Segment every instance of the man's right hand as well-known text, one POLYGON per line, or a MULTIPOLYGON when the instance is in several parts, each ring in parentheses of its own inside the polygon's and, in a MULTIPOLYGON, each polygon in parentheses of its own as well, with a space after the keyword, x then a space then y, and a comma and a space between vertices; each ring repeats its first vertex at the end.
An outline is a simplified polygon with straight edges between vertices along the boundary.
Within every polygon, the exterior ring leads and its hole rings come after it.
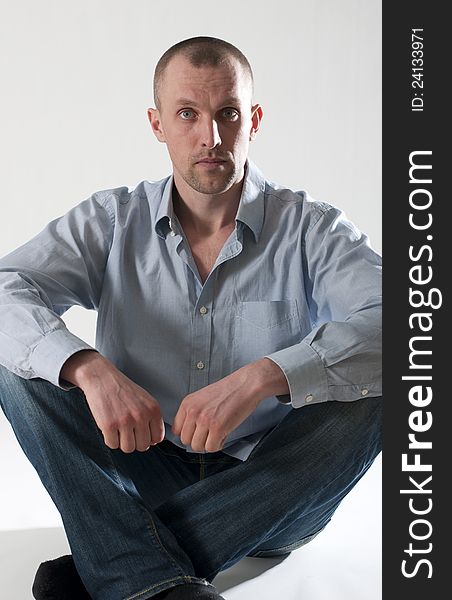
POLYGON ((61 370, 61 378, 79 387, 84 393, 90 409, 96 423, 103 435, 105 443, 109 448, 114 449, 120 448, 124 452, 129 453, 135 450, 144 451, 163 440, 165 431, 164 425, 159 405, 156 399, 116 368, 111 362, 96 351, 88 350, 82 350, 71 356, 64 364, 61 370))

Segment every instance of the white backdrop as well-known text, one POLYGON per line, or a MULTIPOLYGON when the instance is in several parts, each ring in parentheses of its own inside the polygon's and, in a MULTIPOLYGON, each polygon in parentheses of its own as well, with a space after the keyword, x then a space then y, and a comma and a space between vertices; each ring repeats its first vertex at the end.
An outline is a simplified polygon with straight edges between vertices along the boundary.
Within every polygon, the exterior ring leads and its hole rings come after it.
MULTIPOLYGON (((381 249, 381 0, 281 0, 274 2, 231 0, 225 3, 188 2, 179 0, 158 4, 149 0, 39 0, 0 1, 0 114, 2 122, 0 141, 1 188, 0 256, 5 254, 40 231, 47 223, 99 189, 128 185, 132 186, 144 179, 158 180, 171 172, 165 147, 155 141, 148 125, 145 109, 152 105, 152 74, 157 59, 172 43, 196 35, 212 35, 226 39, 242 49, 253 67, 256 83, 255 100, 261 102, 265 113, 261 131, 251 147, 251 156, 268 178, 295 189, 307 189, 315 198, 340 206, 355 223, 370 236, 374 248, 381 249)), ((60 518, 13 438, 5 419, 0 416, 0 530, 58 525, 60 518)), ((95 313, 73 307, 63 318, 73 332, 94 345, 95 313)), ((373 497, 377 508, 381 480, 374 478, 373 497)))

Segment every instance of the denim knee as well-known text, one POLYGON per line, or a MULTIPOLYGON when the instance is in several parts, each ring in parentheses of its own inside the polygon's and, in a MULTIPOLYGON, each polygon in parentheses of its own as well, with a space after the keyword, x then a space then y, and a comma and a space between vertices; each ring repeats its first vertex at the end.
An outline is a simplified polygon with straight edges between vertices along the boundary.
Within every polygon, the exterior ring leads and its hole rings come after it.
POLYGON ((78 387, 66 391, 41 378, 26 379, 12 372, 0 364, 0 404, 6 416, 11 423, 16 419, 26 420, 30 427, 35 426, 43 419, 47 419, 51 414, 55 416, 63 410, 64 406, 74 402, 79 404, 84 397, 82 392, 78 387))

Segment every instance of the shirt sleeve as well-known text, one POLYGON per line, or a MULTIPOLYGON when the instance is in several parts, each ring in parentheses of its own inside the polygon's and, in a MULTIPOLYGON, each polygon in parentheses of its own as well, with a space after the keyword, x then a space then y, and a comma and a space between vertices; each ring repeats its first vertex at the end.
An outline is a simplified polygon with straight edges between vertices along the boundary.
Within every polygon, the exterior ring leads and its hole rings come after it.
MULTIPOLYGON (((305 236, 305 281, 312 326, 312 331, 299 343, 266 356, 280 366, 287 379, 292 407, 298 408, 310 403, 329 401, 351 401, 366 397, 381 396, 381 258, 370 246, 368 238, 346 219, 343 213, 334 207, 325 210, 305 236)), ((280 397, 283 402, 288 398, 280 397)))
POLYGON ((94 195, 50 223, 36 236, 0 260, 0 363, 14 373, 26 379, 40 377, 65 390, 75 386, 60 380, 60 372, 63 365, 70 356, 81 350, 95 350, 91 346, 70 332, 60 316, 74 304, 97 311, 100 299, 104 273, 112 238, 114 218, 113 210, 107 203, 108 198, 94 195))

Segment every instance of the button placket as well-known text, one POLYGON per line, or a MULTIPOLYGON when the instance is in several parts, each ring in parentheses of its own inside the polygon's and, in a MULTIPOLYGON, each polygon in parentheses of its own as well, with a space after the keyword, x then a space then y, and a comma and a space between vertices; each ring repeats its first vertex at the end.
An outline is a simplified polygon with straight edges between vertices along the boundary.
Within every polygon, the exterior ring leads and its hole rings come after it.
POLYGON ((213 310, 212 308, 214 300, 213 294, 218 276, 220 265, 240 253, 242 249, 242 243, 237 240, 236 231, 231 234, 231 239, 224 246, 211 272, 202 286, 201 291, 198 297, 192 319, 192 330, 193 334, 192 341, 190 388, 190 393, 208 385, 211 365, 210 361, 212 345, 212 328, 213 310))
POLYGON ((193 327, 192 353, 191 357, 192 365, 190 385, 190 393, 191 393, 209 384, 209 363, 211 351, 211 329, 212 325, 211 318, 211 298, 210 298, 212 286, 207 281, 197 300, 192 319, 193 327))

